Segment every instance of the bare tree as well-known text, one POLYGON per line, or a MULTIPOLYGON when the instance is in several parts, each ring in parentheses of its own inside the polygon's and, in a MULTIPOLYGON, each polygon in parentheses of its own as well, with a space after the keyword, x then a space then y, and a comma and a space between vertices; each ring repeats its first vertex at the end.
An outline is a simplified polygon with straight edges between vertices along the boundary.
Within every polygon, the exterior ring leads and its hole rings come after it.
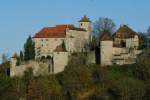
POLYGON ((1 57, 2 63, 6 62, 7 60, 8 62, 8 54, 3 53, 1 57))
POLYGON ((99 18, 98 20, 94 22, 93 27, 93 31, 95 35, 99 37, 100 36, 102 32, 107 31, 110 33, 113 33, 115 31, 116 27, 116 26, 112 19, 108 18, 99 18))

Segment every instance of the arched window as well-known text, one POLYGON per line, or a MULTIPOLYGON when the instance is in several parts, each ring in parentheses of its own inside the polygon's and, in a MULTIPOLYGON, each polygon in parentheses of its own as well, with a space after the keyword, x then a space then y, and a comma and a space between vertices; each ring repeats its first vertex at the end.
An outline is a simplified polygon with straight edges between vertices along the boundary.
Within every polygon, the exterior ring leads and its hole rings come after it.
POLYGON ((45 56, 43 56, 42 55, 41 60, 44 60, 45 58, 45 56))
POLYGON ((46 59, 51 59, 51 56, 47 56, 46 59))

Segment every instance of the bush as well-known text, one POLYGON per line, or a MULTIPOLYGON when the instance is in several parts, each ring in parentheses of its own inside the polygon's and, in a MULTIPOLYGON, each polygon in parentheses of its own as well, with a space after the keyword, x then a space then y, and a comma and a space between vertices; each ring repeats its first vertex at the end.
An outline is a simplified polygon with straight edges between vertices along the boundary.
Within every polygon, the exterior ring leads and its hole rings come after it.
POLYGON ((116 80, 113 85, 111 89, 111 92, 109 93, 113 94, 113 95, 115 99, 116 100, 142 100, 145 94, 145 86, 143 81, 138 80, 131 78, 121 78, 123 79, 116 80))
POLYGON ((25 97, 25 85, 21 78, 16 78, 18 77, 13 78, 13 79, 7 76, 0 76, 0 98, 3 100, 17 100, 22 97, 25 97))
POLYGON ((54 76, 48 76, 46 77, 38 77, 33 79, 28 86, 27 99, 30 100, 38 100, 36 99, 40 100, 38 99, 43 100, 60 100, 61 97, 61 100, 63 100, 62 94, 61 87, 58 83, 58 82, 55 78, 54 76))
POLYGON ((149 49, 145 49, 143 53, 140 55, 138 57, 136 65, 136 74, 139 79, 145 80, 149 80, 150 78, 150 50, 149 49))

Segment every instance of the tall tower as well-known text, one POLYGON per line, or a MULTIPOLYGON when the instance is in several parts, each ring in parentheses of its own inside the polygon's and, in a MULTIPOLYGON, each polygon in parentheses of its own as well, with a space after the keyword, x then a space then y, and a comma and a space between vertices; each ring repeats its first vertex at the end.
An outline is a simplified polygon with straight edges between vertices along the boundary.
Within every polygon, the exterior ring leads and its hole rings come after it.
POLYGON ((113 42, 111 37, 109 33, 105 32, 101 35, 100 40, 100 60, 101 66, 105 66, 110 65, 112 64, 113 50, 113 42))
POLYGON ((11 64, 10 71, 10 75, 11 77, 15 76, 15 69, 17 61, 17 54, 15 53, 11 58, 11 64))
POLYGON ((79 22, 80 22, 80 28, 82 28, 86 30, 87 32, 87 38, 89 42, 91 39, 91 31, 92 33, 91 23, 90 19, 85 15, 86 16, 83 16, 79 22))

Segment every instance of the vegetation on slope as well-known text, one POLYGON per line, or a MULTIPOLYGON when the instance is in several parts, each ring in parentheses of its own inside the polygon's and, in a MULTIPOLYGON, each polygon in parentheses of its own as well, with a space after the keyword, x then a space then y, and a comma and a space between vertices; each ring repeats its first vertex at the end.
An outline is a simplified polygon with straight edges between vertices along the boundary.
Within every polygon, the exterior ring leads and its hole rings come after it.
POLYGON ((145 49, 145 53, 144 53, 138 57, 137 63, 132 65, 126 65, 120 66, 116 65, 104 67, 101 67, 98 65, 93 64, 89 65, 86 64, 86 59, 83 55, 79 54, 75 54, 70 61, 68 65, 64 71, 55 75, 43 76, 34 77, 31 68, 27 71, 26 71, 24 76, 20 78, 19 77, 9 78, 11 77, 5 75, 4 71, 4 67, 3 65, 3 69, 0 69, 0 96, 1 100, 18 100, 21 98, 25 98, 28 100, 149 100, 150 98, 150 94, 149 96, 150 90, 150 51, 145 49))

